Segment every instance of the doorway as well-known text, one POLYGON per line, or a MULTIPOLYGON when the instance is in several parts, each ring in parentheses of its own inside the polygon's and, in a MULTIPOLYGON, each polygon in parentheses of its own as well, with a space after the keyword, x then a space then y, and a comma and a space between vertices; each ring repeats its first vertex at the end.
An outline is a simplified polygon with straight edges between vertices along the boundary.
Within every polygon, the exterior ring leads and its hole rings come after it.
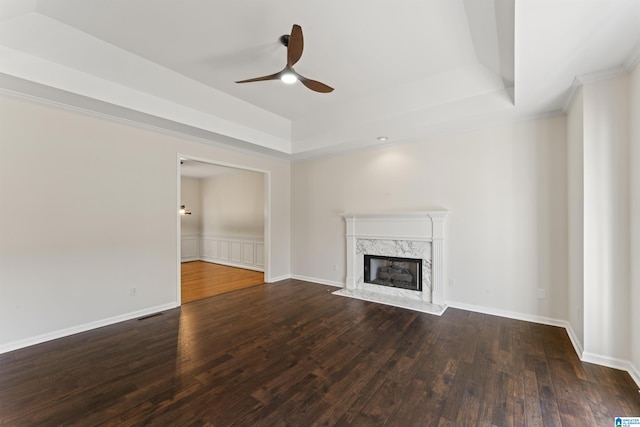
POLYGON ((183 155, 178 155, 178 204, 181 208, 178 217, 178 275, 177 298, 180 304, 246 287, 264 284, 269 276, 270 172, 240 166, 220 163, 183 155))

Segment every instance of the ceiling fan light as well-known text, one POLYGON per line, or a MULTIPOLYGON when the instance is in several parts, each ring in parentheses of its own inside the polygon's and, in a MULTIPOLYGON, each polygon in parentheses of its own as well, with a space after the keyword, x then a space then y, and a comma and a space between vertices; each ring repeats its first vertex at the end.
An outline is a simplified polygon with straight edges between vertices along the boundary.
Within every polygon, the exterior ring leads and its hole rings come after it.
POLYGON ((296 75, 295 74, 290 72, 285 72, 287 73, 283 73, 280 78, 282 82, 286 83, 287 84, 291 84, 295 83, 298 79, 296 75))

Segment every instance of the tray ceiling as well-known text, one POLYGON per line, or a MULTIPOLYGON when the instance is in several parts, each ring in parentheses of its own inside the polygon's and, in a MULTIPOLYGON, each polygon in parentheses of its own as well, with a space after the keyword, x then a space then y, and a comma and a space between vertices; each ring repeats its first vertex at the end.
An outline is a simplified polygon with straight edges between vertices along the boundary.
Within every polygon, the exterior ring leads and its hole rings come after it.
POLYGON ((640 2, 632 0, 402 0, 392 2, 373 0, 306 2, 295 1, 229 0, 177 2, 168 0, 0 0, 0 85, 5 92, 19 93, 184 134, 212 143, 224 144, 289 158, 298 158, 379 144, 377 136, 387 136, 391 142, 418 140, 434 133, 468 128, 496 122, 558 113, 564 109, 576 76, 626 72, 637 63, 640 34, 640 2), (273 73, 285 66, 286 50, 278 40, 294 23, 302 26, 305 39, 304 54, 295 69, 302 74, 329 84, 336 90, 328 94, 315 93, 298 84, 288 86, 278 81, 235 84, 237 80, 273 73))

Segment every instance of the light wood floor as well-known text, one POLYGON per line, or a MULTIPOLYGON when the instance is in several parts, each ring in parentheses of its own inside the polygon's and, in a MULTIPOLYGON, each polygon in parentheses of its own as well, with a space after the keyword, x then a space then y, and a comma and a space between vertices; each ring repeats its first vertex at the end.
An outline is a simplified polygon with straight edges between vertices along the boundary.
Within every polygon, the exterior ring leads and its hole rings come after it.
POLYGON ((260 272, 216 264, 200 261, 181 263, 181 303, 186 303, 224 293, 249 287, 258 285, 264 283, 264 274, 260 272))

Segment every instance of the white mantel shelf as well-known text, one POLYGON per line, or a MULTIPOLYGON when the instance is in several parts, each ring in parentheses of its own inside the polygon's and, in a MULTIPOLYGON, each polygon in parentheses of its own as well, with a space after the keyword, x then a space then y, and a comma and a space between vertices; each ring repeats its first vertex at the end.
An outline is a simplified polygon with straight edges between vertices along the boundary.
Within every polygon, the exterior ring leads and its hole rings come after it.
POLYGON ((359 212, 347 212, 340 214, 342 217, 349 218, 360 218, 364 219, 369 218, 387 218, 391 219, 404 218, 420 218, 425 216, 434 216, 439 217, 448 215, 450 211, 442 210, 435 210, 431 211, 428 210, 424 211, 410 211, 396 212, 392 211, 372 212, 365 213, 359 212))
POLYGON ((341 215, 345 220, 347 227, 346 237, 347 245, 347 275, 345 288, 333 294, 439 315, 446 310, 443 281, 444 259, 444 221, 449 212, 444 210, 434 211, 390 212, 368 213, 345 213, 341 215), (423 259, 423 276, 422 291, 412 291, 364 283, 363 269, 365 253, 371 255, 410 257, 423 259))

